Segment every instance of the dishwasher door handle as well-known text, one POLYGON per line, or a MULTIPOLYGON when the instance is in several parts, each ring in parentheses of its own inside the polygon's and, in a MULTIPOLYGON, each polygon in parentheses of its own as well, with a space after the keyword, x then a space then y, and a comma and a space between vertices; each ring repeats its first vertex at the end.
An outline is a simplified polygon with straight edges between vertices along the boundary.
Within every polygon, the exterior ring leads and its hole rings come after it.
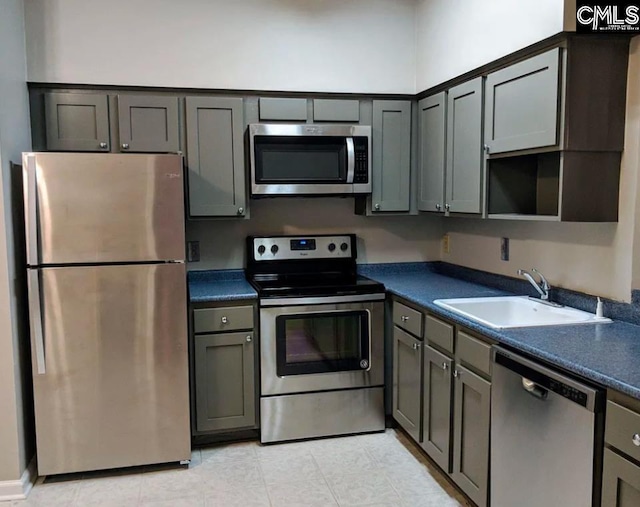
POLYGON ((522 385, 523 389, 533 396, 542 400, 546 400, 548 396, 548 390, 530 380, 525 377, 522 377, 522 385))

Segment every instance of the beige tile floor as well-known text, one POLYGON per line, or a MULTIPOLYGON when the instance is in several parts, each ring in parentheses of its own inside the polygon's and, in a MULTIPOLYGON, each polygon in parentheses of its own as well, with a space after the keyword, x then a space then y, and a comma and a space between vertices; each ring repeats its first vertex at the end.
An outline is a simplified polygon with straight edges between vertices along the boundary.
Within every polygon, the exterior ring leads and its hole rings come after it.
POLYGON ((455 492, 438 471, 434 469, 407 438, 399 432, 388 430, 384 433, 265 446, 252 442, 223 445, 195 450, 189 467, 165 469, 158 467, 98 474, 73 475, 54 481, 39 479, 26 501, 0 502, 0 507, 129 507, 259 507, 264 506, 281 507, 352 506, 387 507, 435 507, 466 506, 465 500, 455 492))

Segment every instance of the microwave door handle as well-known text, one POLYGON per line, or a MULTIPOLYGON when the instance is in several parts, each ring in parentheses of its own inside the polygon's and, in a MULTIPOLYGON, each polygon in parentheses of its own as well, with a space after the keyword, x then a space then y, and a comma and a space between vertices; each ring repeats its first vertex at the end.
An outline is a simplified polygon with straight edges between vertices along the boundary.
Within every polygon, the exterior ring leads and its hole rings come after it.
POLYGON ((355 166, 355 154, 354 141, 352 137, 346 137, 347 155, 347 178, 346 183, 351 184, 354 182, 355 166))

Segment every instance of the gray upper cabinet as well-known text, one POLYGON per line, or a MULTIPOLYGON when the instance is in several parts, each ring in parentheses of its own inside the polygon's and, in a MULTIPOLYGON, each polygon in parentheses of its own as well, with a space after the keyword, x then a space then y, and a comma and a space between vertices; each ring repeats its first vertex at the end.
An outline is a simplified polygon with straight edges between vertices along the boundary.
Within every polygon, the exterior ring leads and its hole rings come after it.
POLYGON ((418 105, 419 117, 419 161, 418 184, 418 211, 444 212, 445 161, 446 135, 446 92, 442 92, 419 101, 418 105))
POLYGON ((360 119, 360 102, 356 99, 352 100, 336 99, 313 99, 313 118, 315 122, 342 122, 359 123, 360 119))
POLYGON ((411 150, 411 101, 392 101, 373 101, 372 149, 373 153, 372 164, 372 212, 408 212, 410 208, 411 150))
POLYGON ((421 342, 399 328, 395 326, 393 334, 394 340, 393 395, 393 415, 395 419, 411 437, 418 441, 420 437, 421 403, 421 385, 422 357, 421 342))
POLYGON ((482 206, 483 159, 482 152, 482 78, 477 78, 452 88, 448 91, 447 120, 446 196, 446 205, 447 211, 465 213, 482 213, 482 206))
POLYGON ((491 384, 485 380, 460 365, 456 365, 455 377, 456 381, 455 386, 453 448, 453 467, 451 476, 456 483, 474 502, 479 507, 485 507, 488 501, 490 418, 490 406, 491 384))
POLYGON ((278 98, 264 97, 259 99, 259 117, 261 121, 284 121, 305 122, 307 119, 307 99, 303 98, 278 98))
POLYGON ((556 48, 549 51, 487 75, 486 87, 485 143, 492 154, 558 145, 559 132, 560 48, 556 48))
POLYGON ((450 472, 451 411, 452 393, 452 383, 451 376, 453 360, 429 346, 426 345, 424 355, 423 408, 423 418, 422 447, 437 464, 446 472, 450 472))
POLYGON ((106 94, 72 93, 59 93, 49 92, 44 94, 45 106, 46 142, 46 150, 57 151, 108 151, 110 147, 108 98, 106 94))
POLYGON ((224 430, 255 426, 256 422, 255 376, 254 367, 255 361, 252 331, 242 333, 227 333, 212 335, 196 335, 194 352, 195 358, 195 389, 196 431, 201 432, 224 430))
POLYGON ((219 216, 244 216, 246 212, 246 197, 245 178, 243 102, 242 98, 217 97, 187 97, 186 104, 188 181, 190 217, 219 216))
POLYGON ((118 95, 119 150, 125 152, 172 153, 180 151, 179 128, 179 111, 178 98, 170 96, 124 95, 118 95))

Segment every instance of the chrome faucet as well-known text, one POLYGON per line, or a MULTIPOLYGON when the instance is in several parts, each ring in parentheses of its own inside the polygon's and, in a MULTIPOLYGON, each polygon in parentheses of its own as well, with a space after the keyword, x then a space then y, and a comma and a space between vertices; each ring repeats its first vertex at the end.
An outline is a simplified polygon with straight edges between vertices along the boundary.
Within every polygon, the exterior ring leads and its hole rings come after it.
POLYGON ((527 279, 540 295, 541 301, 549 301, 549 296, 550 286, 548 282, 544 276, 539 271, 532 267, 531 271, 539 276, 541 281, 540 281, 539 285, 535 280, 531 274, 525 270, 520 269, 516 272, 527 279))

